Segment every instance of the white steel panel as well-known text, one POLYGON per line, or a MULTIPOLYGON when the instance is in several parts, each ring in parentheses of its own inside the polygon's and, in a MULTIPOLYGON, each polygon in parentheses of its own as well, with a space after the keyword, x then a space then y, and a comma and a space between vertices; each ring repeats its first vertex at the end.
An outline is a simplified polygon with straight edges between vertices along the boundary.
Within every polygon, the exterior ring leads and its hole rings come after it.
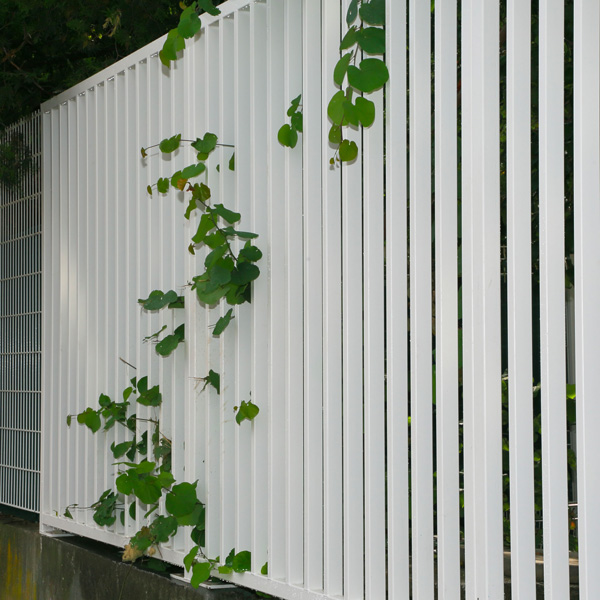
POLYGON ((542 439, 544 582, 545 598, 568 598, 569 592, 567 464, 566 457, 566 408, 565 401, 566 377, 565 332, 564 253, 564 105, 563 47, 564 13, 563 3, 550 0, 540 1, 540 117, 540 146, 539 151, 540 197, 539 201, 540 223, 540 296, 542 439))
POLYGON ((600 322, 597 317, 597 310, 600 300, 600 280, 598 273, 600 258, 600 239, 598 235, 600 224, 600 52, 598 31, 600 27, 600 4, 592 0, 576 0, 574 11, 574 37, 575 41, 574 62, 574 136, 575 164, 574 168, 575 260, 577 426, 579 526, 580 596, 583 600, 591 600, 600 594, 600 545, 600 515, 597 509, 600 496, 600 438, 596 426, 600 421, 600 404, 597 399, 597 366, 600 359, 600 322))
POLYGON ((460 600, 460 535, 458 429, 459 418, 458 387, 459 352, 458 337, 457 165, 457 0, 436 2, 435 11, 435 353, 435 381, 437 416, 436 428, 437 442, 437 547, 438 593, 446 600, 460 600))
POLYGON ((432 340, 431 231, 431 87, 429 66, 430 62, 430 5, 412 0, 409 4, 410 173, 410 340, 411 362, 410 376, 411 408, 412 588, 413 597, 417 600, 434 600, 433 517, 433 445, 432 422, 432 340))
POLYGON ((531 136, 530 84, 531 65, 531 7, 529 3, 511 0, 508 4, 507 25, 507 228, 508 354, 510 476, 510 501, 511 579, 512 593, 515 599, 535 598, 535 518, 533 468, 532 323, 531 258, 531 136))

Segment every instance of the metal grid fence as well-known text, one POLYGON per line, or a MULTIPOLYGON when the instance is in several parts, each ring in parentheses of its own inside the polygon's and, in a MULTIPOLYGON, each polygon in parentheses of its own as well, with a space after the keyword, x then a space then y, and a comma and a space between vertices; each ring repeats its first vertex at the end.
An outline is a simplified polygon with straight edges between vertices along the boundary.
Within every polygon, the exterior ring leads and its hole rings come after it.
POLYGON ((0 179, 0 504, 35 512, 39 511, 41 357, 41 174, 40 169, 41 147, 40 112, 22 120, 6 129, 0 137, 0 165, 2 175, 0 179))

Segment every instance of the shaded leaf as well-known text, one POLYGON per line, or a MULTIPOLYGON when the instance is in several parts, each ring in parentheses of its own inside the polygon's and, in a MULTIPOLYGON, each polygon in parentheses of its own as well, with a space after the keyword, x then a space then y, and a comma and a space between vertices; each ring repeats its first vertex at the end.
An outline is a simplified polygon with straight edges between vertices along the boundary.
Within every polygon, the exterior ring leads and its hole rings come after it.
POLYGON ((357 36, 357 43, 363 51, 369 54, 384 54, 386 47, 385 33, 383 29, 374 27, 368 27, 358 31, 357 36))
POLYGON ((349 26, 353 23, 357 16, 358 12, 358 0, 352 0, 348 8, 346 19, 347 25, 349 26))
POLYGON ((250 571, 251 567, 251 553, 248 551, 241 551, 234 556, 232 563, 232 567, 235 572, 240 573, 250 571))
POLYGON ((339 60, 335 67, 334 72, 333 78, 336 85, 341 86, 345 77, 350 61, 352 57, 352 53, 348 53, 343 56, 339 60))
POLYGON ((344 117, 344 111, 343 104, 346 98, 344 92, 340 90, 332 97, 329 103, 328 108, 328 115, 332 122, 337 125, 341 125, 344 117))
POLYGON ((340 50, 342 51, 350 48, 356 44, 357 38, 357 27, 353 25, 346 33, 340 44, 340 50))
POLYGON ((167 495, 165 501, 165 509, 174 517, 183 517, 192 513, 195 509, 198 502, 196 494, 196 490, 197 482, 193 484, 187 482, 183 482, 173 486, 171 490, 167 495))
POLYGON ((222 218, 227 222, 231 224, 238 222, 241 218, 241 214, 230 210, 224 207, 223 204, 215 204, 213 208, 213 213, 215 213, 222 218))
POLYGON ((371 0, 368 2, 363 2, 360 8, 360 16, 363 21, 372 25, 385 25, 385 0, 371 0))
POLYGON ((357 97, 355 105, 358 117, 361 123, 364 127, 368 127, 374 122, 375 116, 375 106, 373 102, 365 98, 361 97, 357 97))
POLYGON ((198 138, 190 145, 200 153, 207 156, 214 150, 217 144, 218 140, 218 136, 212 133, 206 132, 203 138, 198 138))
POLYGON ((193 562, 197 555, 199 548, 199 546, 193 546, 183 560, 186 571, 188 571, 191 569, 193 562))
POLYGON ((213 332, 213 336, 220 336, 221 334, 226 328, 234 317, 233 316, 233 309, 229 309, 227 313, 223 316, 219 318, 214 328, 213 332))

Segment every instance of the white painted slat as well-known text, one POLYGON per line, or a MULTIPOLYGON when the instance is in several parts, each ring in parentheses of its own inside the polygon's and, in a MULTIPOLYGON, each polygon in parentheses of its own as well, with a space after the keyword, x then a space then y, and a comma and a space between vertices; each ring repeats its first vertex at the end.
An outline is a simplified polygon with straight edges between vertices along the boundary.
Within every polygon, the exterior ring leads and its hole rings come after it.
MULTIPOLYGON (((236 148, 237 210, 242 216, 242 224, 251 220, 251 199, 249 193, 252 183, 252 175, 250 167, 251 143, 250 105, 248 95, 250 87, 250 59, 251 29, 250 8, 237 12, 235 19, 236 35, 236 135, 235 144, 236 148)), ((242 426, 236 426, 237 453, 236 462, 237 501, 236 512, 236 551, 251 550, 251 484, 251 428, 247 421, 242 426)), ((238 307, 234 323, 237 327, 238 335, 236 385, 236 406, 240 405, 241 401, 248 401, 251 388, 251 363, 249 359, 252 352, 252 330, 251 307, 244 303, 238 307)))
POLYGON ((277 130, 285 122, 288 98, 286 80, 285 58, 286 48, 285 30, 286 2, 274 2, 269 6, 268 87, 268 112, 270 116, 268 127, 268 161, 270 169, 269 186, 269 237, 270 245, 268 254, 263 251, 263 259, 258 263, 263 278, 266 273, 268 263, 270 286, 269 389, 268 394, 269 445, 268 556, 268 573, 270 578, 284 580, 286 571, 286 445, 286 417, 284 400, 286 391, 286 356, 281 350, 287 336, 286 236, 285 238, 286 210, 284 201, 286 187, 285 168, 287 150, 277 142, 277 130))
MULTIPOLYGON (((221 456, 219 435, 221 417, 220 400, 212 386, 208 386, 206 392, 206 424, 207 428, 206 447, 207 490, 206 497, 206 548, 207 556, 220 556, 220 514, 221 492, 220 482, 221 464, 221 456)), ((205 67, 206 71, 205 85, 206 89, 206 130, 218 135, 220 106, 219 88, 220 84, 219 24, 213 24, 206 27, 203 33, 206 37, 205 67)), ((213 308, 207 308, 209 329, 206 334, 208 338, 209 368, 221 372, 221 339, 212 336, 212 329, 224 312, 222 306, 218 305, 213 308)), ((220 175, 213 172, 208 181, 212 197, 219 198, 221 186, 220 175)), ((235 548, 238 551, 247 548, 235 548)), ((203 130, 199 135, 205 135, 203 130)))
POLYGON ((574 136, 575 164, 574 168, 575 264, 577 410, 578 495, 580 582, 580 598, 590 600, 600 595, 600 552, 598 542, 600 538, 600 516, 597 509, 600 496, 600 467, 598 461, 600 442, 596 427, 600 419, 600 406, 597 400, 596 372, 600 353, 600 334, 597 309, 600 298, 600 281, 598 277, 598 264, 600 257, 599 229, 600 225, 600 126, 599 122, 600 106, 600 50, 599 46, 600 6, 592 0, 577 0, 574 4, 574 136))
POLYGON ((387 63, 390 75, 386 90, 386 280, 387 302, 386 310, 387 324, 387 456, 388 496, 387 500, 388 522, 388 565, 394 565, 388 572, 388 597, 392 600, 408 597, 410 592, 409 567, 410 561, 409 544, 408 395, 408 305, 407 240, 408 233, 407 210, 407 185, 408 173, 406 141, 407 137, 406 53, 407 5, 405 0, 388 0, 386 4, 387 23, 386 34, 387 63))
POLYGON ((498 42, 499 22, 499 6, 493 1, 480 3, 468 1, 462 5, 463 29, 464 35, 462 47, 463 147, 463 227, 463 306, 465 474, 465 512, 467 523, 465 528, 467 600, 485 596, 491 599, 502 598, 503 592, 502 452, 501 431, 500 289, 499 131, 498 121, 499 101, 498 92, 499 70, 498 42))
POLYGON ((340 53, 340 8, 336 3, 322 3, 321 114, 321 169, 323 217, 323 420, 324 438, 323 451, 324 553, 324 592, 330 595, 343 595, 343 495, 342 382, 342 239, 341 178, 339 170, 330 168, 329 161, 332 151, 328 140, 329 122, 327 115, 327 102, 337 90, 332 75, 340 53))
POLYGON ((323 399, 322 395, 323 357, 323 337, 322 224, 321 185, 322 162, 321 143, 321 119, 322 111, 321 88, 321 27, 320 0, 306 0, 303 4, 303 131, 302 136, 303 170, 304 266, 304 499, 304 554, 304 583, 307 589, 323 590, 323 399))
MULTIPOLYGON (((252 400, 260 409, 262 418, 257 418, 251 423, 252 433, 253 488, 252 495, 252 572, 260 574, 262 566, 267 562, 268 524, 268 363, 265 359, 269 354, 269 289, 268 274, 263 271, 262 276, 252 284, 252 317, 253 321, 252 368, 252 400)), ((250 56, 252 65, 250 94, 251 110, 251 133, 252 207, 246 218, 253 232, 257 233, 261 248, 267 256, 269 252, 268 195, 268 167, 265 158, 268 154, 268 142, 264 132, 268 131, 267 101, 267 46, 268 24, 267 4, 258 1, 251 12, 251 41, 250 56)))
POLYGON ((527 2, 508 2, 507 27, 507 231, 508 353, 510 483, 511 588, 515 599, 535 598, 536 569, 535 564, 535 519, 533 462, 532 329, 531 250, 531 107, 530 96, 531 56, 531 7, 527 2))
MULTIPOLYGON (((55 304, 54 300, 56 279, 49 276, 55 259, 58 236, 54 235, 54 224, 56 213, 52 203, 56 181, 56 153, 52 151, 55 138, 56 120, 56 109, 52 110, 47 109, 42 112, 41 122, 42 136, 42 246, 42 287, 44 293, 41 299, 42 316, 41 348, 47 349, 51 347, 53 336, 53 329, 56 325, 54 310, 55 304)), ((41 427, 40 444, 40 513, 45 512, 52 503, 53 483, 54 478, 51 467, 54 462, 55 446, 51 438, 51 433, 55 428, 41 427)), ((52 415, 54 411, 50 410, 53 389, 55 384, 55 375, 50 362, 46 359, 42 364, 40 415, 41 423, 52 424, 52 415)))
POLYGON ((385 313, 384 264, 384 148, 383 91, 377 91, 368 98, 375 103, 376 121, 363 132, 363 210, 364 228, 363 232, 364 310, 364 363, 365 465, 365 557, 366 597, 371 599, 384 598, 386 593, 385 494, 385 323, 382 317, 385 313))
MULTIPOLYGON (((304 268, 303 243, 302 149, 299 143, 295 149, 286 151, 286 193, 284 199, 287 210, 286 236, 287 240, 287 299, 288 327, 286 345, 287 373, 286 405, 287 420, 286 427, 287 449, 286 453, 287 463, 287 532, 287 583, 302 586, 304 581, 304 463, 303 439, 304 433, 304 333, 303 324, 304 313, 303 290, 304 268)), ((302 79, 303 66, 302 59, 302 0, 288 0, 286 18, 286 37, 288 41, 286 58, 287 80, 287 103, 303 92, 302 79)))
POLYGON ((413 597, 420 600, 434 599, 433 513, 433 445, 432 422, 432 340, 431 231, 431 87, 429 67, 430 61, 430 6, 412 0, 409 4, 410 174, 410 261, 411 407, 412 576, 413 597))
MULTIPOLYGON (((362 598, 365 584, 364 563, 364 478, 363 455, 363 361, 362 351, 363 343, 363 283, 362 250, 363 209, 362 200, 362 176, 357 164, 340 166, 342 174, 342 213, 343 347, 343 440, 344 447, 343 466, 344 528, 344 595, 349 599, 362 598)), ((362 156, 362 136, 349 127, 346 133, 347 139, 356 142, 358 149, 358 156, 362 156)), ((346 16, 350 1, 343 0, 341 14, 343 36, 347 32, 346 16)))
POLYGON ((458 374, 459 365, 458 324, 457 177, 457 6, 455 0, 436 3, 435 12, 435 331, 437 470, 437 548, 438 594, 447 600, 460 600, 460 534, 458 430, 459 425, 458 374))
POLYGON ((545 596, 549 598, 563 598, 569 595, 567 463, 566 458, 566 408, 565 401, 566 377, 565 332, 564 253, 564 104, 563 48, 564 10, 562 2, 547 0, 540 3, 540 113, 539 117, 540 129, 539 167, 540 187, 539 211, 540 215, 540 285, 542 440, 544 583, 545 596))
MULTIPOLYGON (((235 511, 235 472, 231 467, 235 462, 235 430, 237 426, 234 416, 235 396, 235 357, 236 329, 233 321, 222 335, 223 339, 220 374, 221 378, 221 392, 217 399, 221 407, 220 432, 221 456, 221 528, 220 557, 226 557, 235 545, 235 520, 231 518, 235 511)), ((221 21, 219 42, 220 64, 220 96, 222 105, 219 122, 219 143, 233 146, 235 139, 235 91, 234 78, 230 76, 234 71, 234 18, 228 18, 221 21)), ((228 166, 231 157, 238 148, 221 146, 213 152, 218 155, 222 180, 220 203, 233 210, 236 198, 235 175, 228 166)))

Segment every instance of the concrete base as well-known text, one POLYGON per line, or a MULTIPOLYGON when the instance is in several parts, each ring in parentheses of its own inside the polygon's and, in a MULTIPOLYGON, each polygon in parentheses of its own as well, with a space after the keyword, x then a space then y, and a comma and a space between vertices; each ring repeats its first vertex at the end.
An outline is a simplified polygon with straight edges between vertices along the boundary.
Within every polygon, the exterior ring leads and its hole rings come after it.
POLYGON ((76 537, 52 537, 39 534, 37 523, 27 522, 17 518, 0 514, 0 600, 249 600, 258 598, 254 593, 241 588, 216 590, 194 589, 187 584, 121 562, 119 553, 115 548, 76 537))

